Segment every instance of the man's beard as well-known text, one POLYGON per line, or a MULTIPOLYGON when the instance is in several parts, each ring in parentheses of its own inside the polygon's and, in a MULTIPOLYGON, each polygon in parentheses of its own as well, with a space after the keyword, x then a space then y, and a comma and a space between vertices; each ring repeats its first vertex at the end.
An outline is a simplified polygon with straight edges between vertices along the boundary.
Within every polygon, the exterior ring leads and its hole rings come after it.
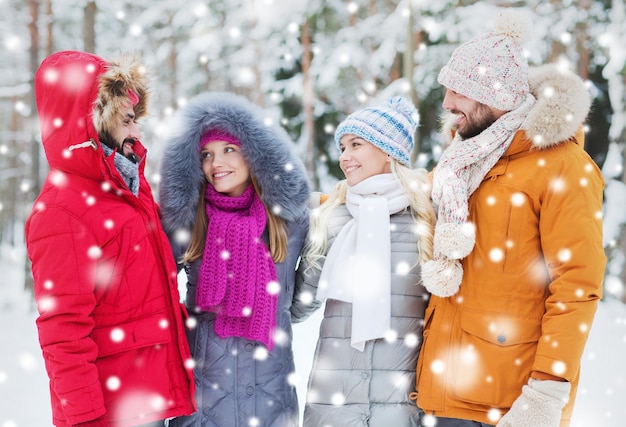
MULTIPOLYGON (((463 140, 472 138, 480 134, 494 123, 497 119, 493 111, 487 106, 483 104, 478 104, 476 109, 471 113, 465 115, 465 125, 462 129, 458 127, 457 131, 463 140)), ((460 111, 452 111, 452 113, 458 114, 460 111)))
POLYGON ((134 163, 138 163, 139 158, 133 151, 125 155, 124 152, 124 143, 130 143, 134 146, 135 140, 131 138, 126 138, 120 143, 116 143, 113 137, 107 132, 102 132, 99 136, 100 142, 104 144, 113 150, 117 149, 117 152, 125 157, 129 160, 134 163))

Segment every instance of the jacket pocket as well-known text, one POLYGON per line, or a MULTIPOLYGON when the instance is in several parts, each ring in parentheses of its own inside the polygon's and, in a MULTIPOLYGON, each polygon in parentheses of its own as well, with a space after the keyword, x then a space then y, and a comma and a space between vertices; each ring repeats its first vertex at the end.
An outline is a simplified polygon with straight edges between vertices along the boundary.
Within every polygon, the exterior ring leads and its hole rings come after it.
POLYGON ((99 353, 99 357, 103 357, 136 349, 160 344, 164 344, 170 341, 169 326, 161 323, 165 321, 165 316, 159 314, 127 322, 120 325, 115 325, 94 329, 91 336, 98 347, 99 353))
POLYGON ((450 384, 454 395, 462 401, 498 408, 509 408, 521 392, 522 387, 527 381, 531 371, 538 342, 541 335, 541 320, 537 319, 517 317, 504 313, 489 313, 465 310, 461 314, 460 346, 456 349, 452 359, 453 366, 450 384))

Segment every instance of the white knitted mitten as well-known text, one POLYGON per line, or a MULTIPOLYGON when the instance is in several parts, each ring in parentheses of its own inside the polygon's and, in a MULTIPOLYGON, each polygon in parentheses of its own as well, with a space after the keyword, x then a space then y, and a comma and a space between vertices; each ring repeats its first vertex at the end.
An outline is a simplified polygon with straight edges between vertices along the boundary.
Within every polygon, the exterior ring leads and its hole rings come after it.
POLYGON ((537 380, 530 378, 527 385, 523 386, 521 395, 517 398, 508 412, 501 418, 495 427, 559 427, 563 407, 568 403, 571 386, 569 382, 564 382, 548 380, 537 380))

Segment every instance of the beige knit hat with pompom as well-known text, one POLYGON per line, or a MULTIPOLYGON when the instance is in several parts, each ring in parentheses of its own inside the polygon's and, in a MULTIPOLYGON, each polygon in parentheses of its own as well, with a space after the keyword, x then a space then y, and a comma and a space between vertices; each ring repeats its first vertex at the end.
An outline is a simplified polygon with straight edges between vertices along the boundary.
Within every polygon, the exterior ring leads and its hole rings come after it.
POLYGON ((478 102, 503 111, 510 111, 520 106, 529 92, 528 75, 528 63, 520 43, 530 36, 532 29, 532 21, 530 15, 518 9, 506 9, 499 15, 494 31, 471 40, 458 47, 452 55, 447 65, 443 67, 438 76, 438 82, 442 85, 451 90, 478 102))

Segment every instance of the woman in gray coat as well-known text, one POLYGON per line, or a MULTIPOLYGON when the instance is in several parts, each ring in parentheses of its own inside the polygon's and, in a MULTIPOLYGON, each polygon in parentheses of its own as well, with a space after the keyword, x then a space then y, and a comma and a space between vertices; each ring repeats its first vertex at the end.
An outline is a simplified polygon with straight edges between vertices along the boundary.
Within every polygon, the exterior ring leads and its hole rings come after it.
POLYGON ((346 179, 338 184, 325 202, 312 213, 307 247, 298 271, 296 286, 296 302, 291 308, 293 321, 303 320, 326 299, 326 306, 309 381, 304 426, 350 427, 354 426, 399 427, 420 426, 420 411, 409 397, 415 383, 415 368, 422 335, 423 320, 428 294, 420 283, 419 266, 432 256, 432 232, 435 218, 429 197, 429 184, 425 172, 409 168, 417 115, 414 105, 400 97, 394 97, 384 106, 368 108, 355 112, 339 125, 335 134, 335 141, 341 153, 339 160, 346 179))
POLYGON ((165 152, 161 169, 160 201, 163 225, 171 240, 175 255, 187 273, 186 305, 191 314, 189 340, 193 358, 198 410, 193 416, 172 419, 168 426, 225 427, 290 427, 298 425, 298 403, 291 375, 294 371, 290 314, 295 278, 295 268, 308 228, 308 211, 309 185, 303 165, 291 149, 292 142, 280 127, 267 125, 266 113, 240 96, 223 93, 197 95, 181 110, 165 152))

